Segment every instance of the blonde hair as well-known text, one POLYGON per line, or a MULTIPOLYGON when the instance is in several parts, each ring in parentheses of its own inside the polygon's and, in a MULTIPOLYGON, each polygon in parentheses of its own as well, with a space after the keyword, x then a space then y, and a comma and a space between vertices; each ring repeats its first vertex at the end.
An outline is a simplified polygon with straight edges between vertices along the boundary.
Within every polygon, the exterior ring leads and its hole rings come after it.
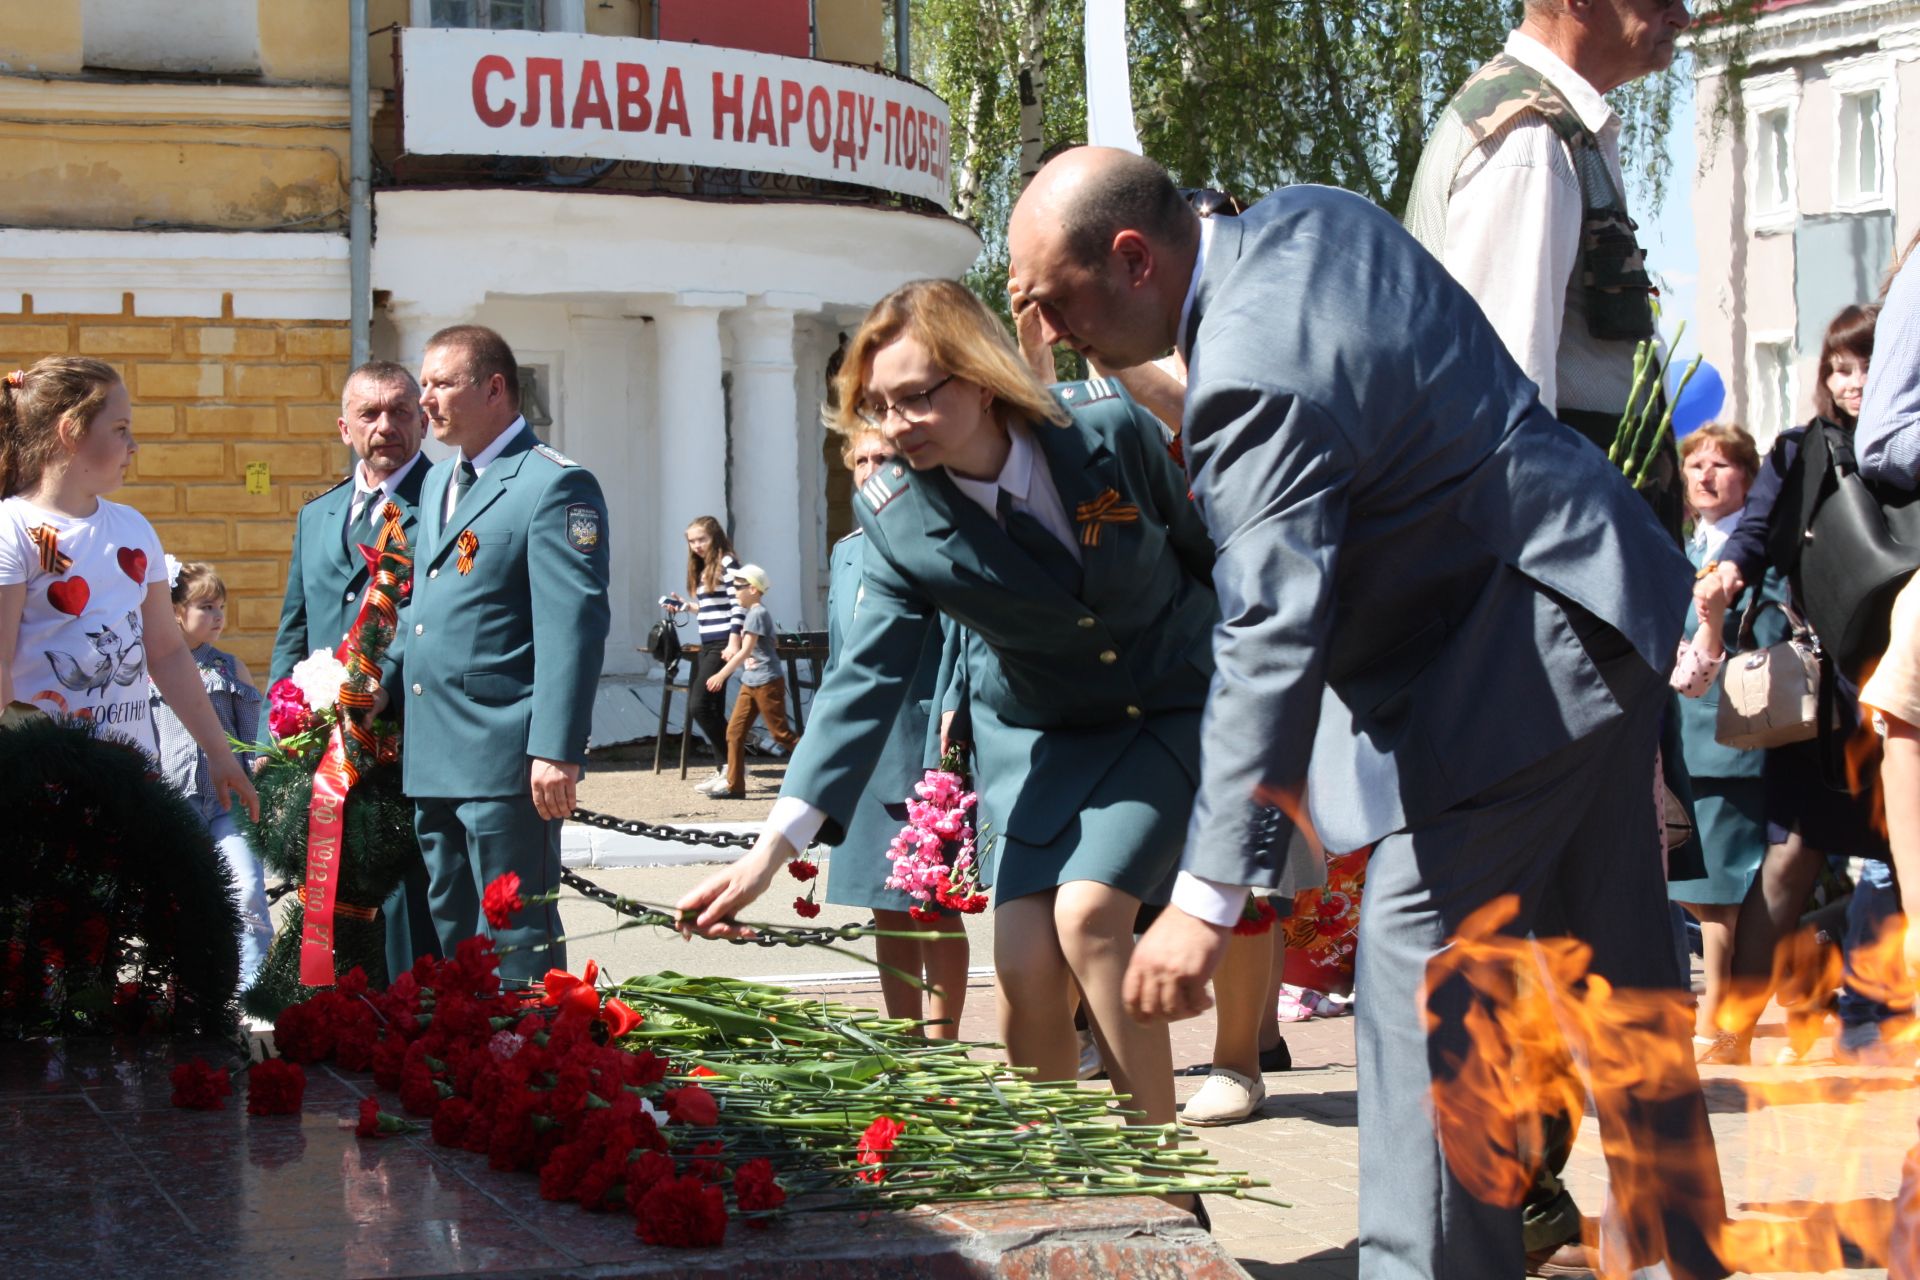
POLYGON ((171 590, 171 601, 176 607, 190 604, 197 600, 226 600, 227 588, 212 565, 205 562, 187 562, 180 565, 171 590))
POLYGON ((92 419, 101 411, 112 388, 122 382, 115 368, 93 358, 59 356, 43 358, 26 370, 7 375, 0 387, 0 497, 9 497, 35 487, 61 447, 60 424, 71 419, 76 425, 75 442, 83 438, 92 419))
POLYGON ((1001 320, 967 288, 949 279, 911 281, 879 300, 849 342, 821 417, 827 427, 849 437, 875 429, 856 412, 868 403, 866 384, 875 352, 903 335, 920 341, 934 363, 956 377, 988 389, 993 394, 996 411, 1033 421, 1064 425, 1070 417, 1019 355, 1001 320))
POLYGON ((1696 451, 1710 445, 1717 447, 1726 458, 1740 469, 1750 485, 1757 474, 1760 464, 1760 458, 1755 440, 1742 425, 1734 423, 1710 423, 1697 428, 1681 440, 1679 450, 1683 464, 1696 451))
POLYGON ((885 441, 884 433, 880 428, 872 426, 863 420, 855 419, 855 428, 842 432, 844 441, 840 456, 843 465, 848 471, 852 471, 856 462, 856 454, 862 442, 870 438, 885 441))

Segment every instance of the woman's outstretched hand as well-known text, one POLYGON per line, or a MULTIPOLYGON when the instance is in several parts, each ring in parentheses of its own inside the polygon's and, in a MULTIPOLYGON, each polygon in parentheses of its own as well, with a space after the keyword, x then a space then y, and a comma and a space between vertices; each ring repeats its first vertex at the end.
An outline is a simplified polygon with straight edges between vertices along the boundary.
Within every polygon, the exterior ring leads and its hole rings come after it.
POLYGON ((732 917, 765 893, 777 873, 796 853, 784 836, 772 831, 764 831, 752 849, 737 861, 703 881, 675 904, 681 916, 679 928, 684 936, 700 935, 711 938, 752 937, 753 929, 734 923, 732 917))

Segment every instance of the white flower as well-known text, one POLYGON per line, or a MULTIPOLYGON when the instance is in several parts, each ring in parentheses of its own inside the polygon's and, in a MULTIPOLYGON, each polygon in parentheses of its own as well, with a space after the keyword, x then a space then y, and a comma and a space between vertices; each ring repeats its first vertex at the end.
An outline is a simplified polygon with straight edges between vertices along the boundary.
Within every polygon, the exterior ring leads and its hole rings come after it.
POLYGON ((182 564, 183 563, 170 553, 164 556, 168 584, 170 589, 177 588, 182 564))
POLYGON ((652 1120, 657 1128, 665 1128, 669 1122, 669 1117, 665 1112, 657 1108, 647 1099, 643 1097, 638 1100, 642 1112, 652 1120))
POLYGON ((306 659, 295 665, 288 677, 302 693, 310 709, 317 714, 335 706, 342 685, 348 677, 348 669, 330 651, 316 650, 306 659))

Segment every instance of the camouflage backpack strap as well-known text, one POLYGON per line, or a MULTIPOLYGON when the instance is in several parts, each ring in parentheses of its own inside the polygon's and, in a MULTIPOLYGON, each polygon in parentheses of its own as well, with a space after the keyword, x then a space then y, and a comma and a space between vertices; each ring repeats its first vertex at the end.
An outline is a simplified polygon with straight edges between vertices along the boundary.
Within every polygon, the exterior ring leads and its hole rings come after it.
POLYGON ((1486 62, 1463 86, 1449 105, 1477 147, 1517 117, 1530 112, 1539 114, 1570 147, 1577 147, 1583 138, 1591 138, 1571 104, 1538 72, 1503 52, 1486 62))

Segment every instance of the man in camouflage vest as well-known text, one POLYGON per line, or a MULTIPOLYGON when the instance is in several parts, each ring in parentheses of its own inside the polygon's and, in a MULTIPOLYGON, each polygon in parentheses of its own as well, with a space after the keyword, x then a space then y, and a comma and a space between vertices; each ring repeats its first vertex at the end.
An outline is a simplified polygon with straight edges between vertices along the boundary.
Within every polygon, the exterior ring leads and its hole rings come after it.
MULTIPOLYGON (((1442 113, 1423 153, 1406 212, 1406 225, 1479 303, 1515 360, 1538 386, 1542 404, 1600 448, 1607 448, 1630 395, 1635 345, 1654 335, 1651 280, 1626 207, 1619 154, 1620 121, 1602 95, 1671 64, 1677 38, 1691 23, 1683 0, 1526 0, 1523 22, 1499 53, 1470 78, 1442 113)), ((1542 1117, 1547 1149, 1522 1213, 1531 1270, 1535 1274, 1582 1273, 1590 1262, 1579 1242, 1580 1212, 1558 1177, 1571 1148, 1570 1117, 1542 1117)), ((1676 537, 1685 511, 1677 454, 1670 441, 1654 460, 1643 492, 1676 537)))
MULTIPOLYGON (((1515 359, 1539 387, 1542 404, 1603 449, 1610 443, 1631 387, 1634 346, 1654 334, 1651 280, 1626 206, 1619 154, 1620 121, 1602 96, 1627 83, 1670 66, 1677 38, 1691 23, 1683 0, 1527 0, 1524 20, 1498 55, 1471 77, 1443 112, 1422 155, 1405 216, 1408 228, 1479 302, 1515 359)), ((1682 513, 1677 457, 1669 450, 1644 488, 1660 516, 1677 534, 1682 513)))

